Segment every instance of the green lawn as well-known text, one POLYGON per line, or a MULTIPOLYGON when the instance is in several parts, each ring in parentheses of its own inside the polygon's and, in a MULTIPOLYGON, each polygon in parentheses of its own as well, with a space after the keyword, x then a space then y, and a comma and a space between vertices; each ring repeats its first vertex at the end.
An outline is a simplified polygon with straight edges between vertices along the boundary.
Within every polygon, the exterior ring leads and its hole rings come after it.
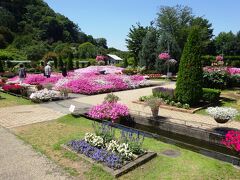
MULTIPOLYGON (((222 98, 220 102, 213 105, 214 106, 227 107, 231 107, 237 109, 240 113, 240 99, 237 98, 239 97, 235 95, 236 90, 224 90, 221 92, 221 96, 222 98)), ((206 112, 206 108, 196 112, 197 114, 208 115, 206 112)), ((234 118, 236 119, 234 120, 240 121, 240 114, 234 118)))
POLYGON ((31 101, 26 99, 14 96, 4 93, 0 92, 0 108, 3 107, 15 106, 20 105, 25 105, 34 104, 31 101))
MULTIPOLYGON (((144 148, 160 153, 157 157, 146 164, 123 176, 119 179, 188 179, 238 179, 240 176, 240 171, 236 169, 230 164, 219 161, 173 145, 166 144, 151 138, 146 138, 144 144, 144 148), (173 158, 161 155, 161 152, 168 149, 177 150, 181 152, 181 157, 173 158)), ((69 115, 56 120, 49 122, 40 123, 14 129, 16 134, 22 139, 33 146, 36 150, 41 152, 60 165, 68 172, 72 175, 81 179, 85 178, 90 179, 113 179, 109 174, 104 172, 99 166, 90 164, 71 153, 61 149, 60 145, 67 142, 72 139, 78 139, 83 137, 86 132, 92 131, 92 121, 84 118, 74 118, 69 115)))

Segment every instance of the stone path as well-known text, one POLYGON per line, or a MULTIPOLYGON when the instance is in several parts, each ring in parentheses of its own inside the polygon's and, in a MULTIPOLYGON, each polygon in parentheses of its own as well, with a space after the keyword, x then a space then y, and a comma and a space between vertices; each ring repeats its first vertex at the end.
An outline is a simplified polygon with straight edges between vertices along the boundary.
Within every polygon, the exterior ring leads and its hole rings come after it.
MULTIPOLYGON (((164 109, 160 109, 159 115, 163 116, 168 118, 169 121, 180 124, 184 124, 189 126, 198 127, 204 129, 210 129, 221 126, 235 128, 239 128, 240 130, 240 123, 235 121, 228 122, 227 124, 221 125, 215 122, 215 121, 212 117, 196 114, 192 114, 188 113, 180 112, 164 109)), ((133 101, 137 101, 140 96, 151 95, 152 93, 152 89, 156 87, 147 87, 149 88, 145 88, 132 90, 116 92, 114 94, 118 96, 120 98, 120 102, 127 105, 132 113, 133 113, 144 116, 151 116, 151 112, 149 107, 145 107, 142 105, 133 103, 133 101)), ((78 98, 74 100, 80 103, 83 102, 87 102, 92 105, 100 104, 103 101, 106 94, 100 94, 102 95, 97 95, 79 98, 78 98)), ((167 84, 161 86, 169 88, 175 88, 175 83, 171 83, 167 84)))
POLYGON ((40 105, 20 105, 22 106, 18 106, 10 107, 0 108, 0 125, 6 128, 12 128, 25 125, 30 124, 56 119, 64 115, 63 113, 56 111, 52 110, 51 108, 47 108, 40 105))
POLYGON ((52 162, 42 155, 36 152, 28 145, 27 145, 5 129, 0 127, 0 179, 3 180, 59 180, 72 179, 66 175, 64 171, 54 163, 52 162))

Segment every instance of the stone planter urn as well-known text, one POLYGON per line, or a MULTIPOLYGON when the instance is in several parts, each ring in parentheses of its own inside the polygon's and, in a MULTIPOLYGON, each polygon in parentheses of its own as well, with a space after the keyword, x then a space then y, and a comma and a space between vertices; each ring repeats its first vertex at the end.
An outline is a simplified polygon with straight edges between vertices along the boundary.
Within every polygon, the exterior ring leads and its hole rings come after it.
POLYGON ((159 112, 159 108, 157 109, 151 109, 152 113, 152 115, 154 118, 158 117, 159 112))

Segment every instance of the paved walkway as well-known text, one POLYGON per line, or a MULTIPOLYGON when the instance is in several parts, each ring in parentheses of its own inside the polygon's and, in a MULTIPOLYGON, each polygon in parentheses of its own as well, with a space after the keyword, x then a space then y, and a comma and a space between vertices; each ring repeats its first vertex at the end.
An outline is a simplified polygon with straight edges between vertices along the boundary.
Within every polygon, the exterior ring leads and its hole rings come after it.
POLYGON ((5 129, 0 127, 0 179, 3 180, 61 180, 70 179, 61 168, 60 168, 54 163, 49 160, 45 157, 41 155, 36 152, 28 145, 27 145, 5 129))
MULTIPOLYGON (((221 125, 215 122, 215 120, 211 117, 197 114, 193 114, 181 112, 174 111, 160 108, 159 116, 160 115, 166 117, 167 117, 169 121, 181 124, 183 124, 195 127, 199 127, 205 129, 213 129, 211 128, 222 126, 234 128, 239 128, 240 130, 240 123, 235 121, 228 122, 227 124, 221 125)), ((147 87, 149 88, 145 88, 132 90, 116 92, 114 94, 118 96, 120 98, 120 102, 127 105, 132 113, 133 113, 145 116, 151 116, 151 113, 150 108, 144 106, 140 104, 133 103, 133 101, 137 101, 140 96, 151 95, 152 93, 152 89, 156 87, 147 87)), ((74 100, 80 103, 82 102, 86 102, 89 104, 94 105, 99 104, 103 101, 106 94, 100 94, 102 95, 97 95, 79 98, 78 98, 74 100)), ((175 83, 169 83, 171 84, 166 84, 162 86, 164 87, 171 88, 175 88, 175 83)))
POLYGON ((17 106, 2 108, 0 108, 0 126, 2 126, 6 128, 12 128, 25 125, 30 124, 56 119, 64 115, 63 113, 56 111, 52 110, 51 108, 47 108, 40 105, 20 105, 22 106, 17 106))

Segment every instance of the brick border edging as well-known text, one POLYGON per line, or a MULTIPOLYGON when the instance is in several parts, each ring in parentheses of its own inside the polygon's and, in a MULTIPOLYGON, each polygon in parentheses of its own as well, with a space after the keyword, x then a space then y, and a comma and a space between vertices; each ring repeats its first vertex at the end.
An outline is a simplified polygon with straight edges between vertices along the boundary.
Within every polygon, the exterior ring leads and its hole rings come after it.
POLYGON ((64 145, 61 145, 62 148, 75 154, 81 158, 87 161, 92 164, 97 164, 105 171, 109 173, 114 177, 119 177, 138 167, 154 158, 155 157, 157 156, 157 153, 153 152, 148 152, 145 154, 141 156, 133 161, 130 162, 119 169, 115 170, 112 169, 100 163, 99 163, 84 155, 76 152, 67 146, 63 144, 64 145))

